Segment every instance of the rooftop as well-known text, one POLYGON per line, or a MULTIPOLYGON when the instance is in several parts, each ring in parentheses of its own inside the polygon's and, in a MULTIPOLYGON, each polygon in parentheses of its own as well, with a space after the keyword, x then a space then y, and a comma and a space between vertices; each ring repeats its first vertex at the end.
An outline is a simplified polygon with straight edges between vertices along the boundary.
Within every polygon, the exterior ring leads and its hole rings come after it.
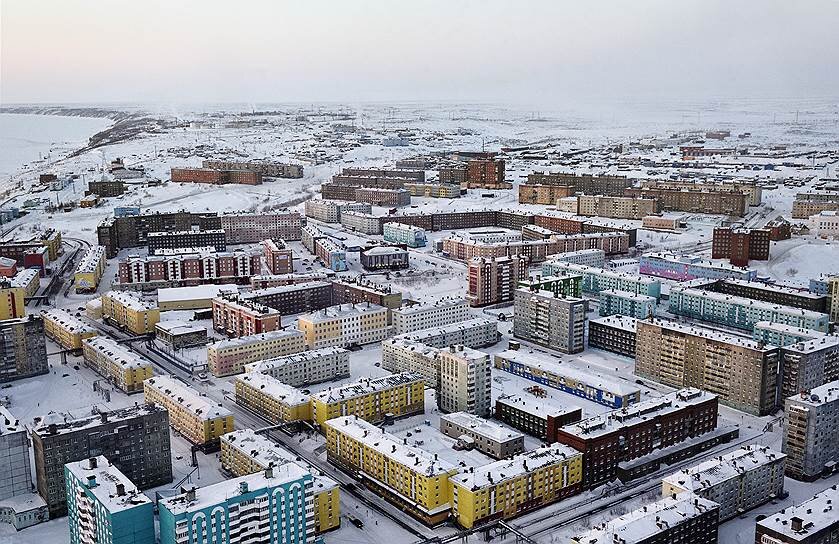
POLYGON ((222 340, 211 345, 208 349, 221 350, 279 340, 285 338, 297 336, 302 338, 303 332, 296 329, 285 329, 275 331, 243 336, 236 338, 231 338, 222 340))
POLYGON ((342 304, 328 307, 318 311, 303 315, 298 317, 298 323, 305 321, 314 322, 323 322, 348 318, 365 314, 387 313, 389 309, 378 305, 367 302, 368 303, 348 304, 342 304))
POLYGON ((35 418, 33 433, 42 436, 53 434, 59 435, 97 427, 104 424, 110 424, 158 413, 165 412, 165 408, 146 404, 139 405, 75 418, 70 414, 61 414, 54 412, 35 418), (54 433, 51 432, 51 425, 54 425, 54 433))
POLYGON ((97 329, 71 314, 66 310, 58 308, 53 308, 42 312, 43 317, 54 321, 61 325, 63 328, 72 333, 78 333, 97 332, 97 329))
POLYGON ((108 360, 124 369, 136 369, 151 366, 151 362, 140 355, 132 351, 126 346, 104 336, 94 336, 83 341, 83 343, 106 356, 108 360))
POLYGON ((839 486, 833 485, 800 504, 786 508, 757 522, 757 526, 775 531, 796 541, 803 541, 810 538, 817 533, 831 527, 835 527, 839 518, 839 512, 835 509, 839 503, 839 486))
POLYGON ((803 288, 798 289, 776 284, 769 284, 761 282, 738 279, 733 278, 722 280, 724 283, 762 290, 776 292, 793 295, 804 298, 808 298, 812 300, 824 299, 827 295, 818 295, 810 292, 803 288))
POLYGON ((144 380, 144 386, 153 388, 186 410, 203 420, 208 420, 231 416, 232 412, 224 407, 212 402, 207 398, 199 394, 196 390, 169 376, 157 376, 144 380))
POLYGON ((590 320, 588 324, 596 323, 624 330, 635 332, 637 329, 637 323, 638 319, 633 317, 617 315, 610 316, 590 320))
POLYGON ((432 303, 416 304, 409 306, 404 306, 400 308, 391 310, 392 314, 409 315, 431 311, 435 309, 459 307, 467 308, 465 300, 461 298, 442 298, 444 299, 439 299, 432 303))
POLYGON ((523 438, 523 434, 517 431, 493 421, 485 419, 473 414, 466 412, 454 412, 456 413, 444 414, 440 416, 441 421, 448 421, 460 427, 469 429, 476 434, 483 436, 498 442, 504 442, 523 438))
POLYGON ((669 497, 650 504, 609 521, 572 539, 573 544, 612 544, 617 541, 626 544, 631 544, 643 542, 662 531, 661 526, 673 527, 692 518, 699 516, 710 510, 718 509, 720 505, 709 500, 701 498, 689 493, 683 493, 674 498, 669 497))
POLYGON ((465 321, 454 323, 441 327, 425 329, 396 336, 394 339, 404 339, 422 342, 422 340, 430 337, 473 328, 488 326, 497 326, 497 322, 486 318, 476 318, 465 321))
POLYGON ((574 405, 562 406, 555 405, 549 398, 538 397, 531 394, 524 393, 520 395, 501 396, 496 400, 498 402, 512 406, 519 410, 546 420, 548 416, 557 418, 569 413, 580 409, 580 407, 574 405))
POLYGON ((811 329, 803 328, 781 323, 766 321, 759 321, 754 324, 754 330, 767 330, 779 333, 792 335, 812 339, 824 337, 826 334, 822 332, 811 329))
POLYGON ((786 458, 786 454, 771 449, 765 446, 755 445, 747 445, 733 451, 680 471, 664 478, 663 481, 686 491, 697 492, 713 487, 725 481, 737 478, 743 473, 760 468, 786 458))
POLYGON ((398 386, 418 382, 424 384, 424 379, 410 372, 397 373, 386 376, 377 378, 366 378, 356 382, 347 384, 334 388, 330 387, 323 391, 313 394, 310 398, 326 403, 332 403, 344 401, 398 386))
POLYGON ((656 301, 655 297, 635 293, 628 291, 609 289, 600 291, 600 296, 608 296, 620 298, 628 300, 633 300, 639 302, 651 302, 655 303, 656 301))
POLYGON ((256 371, 235 377, 237 380, 273 398, 286 405, 297 405, 309 403, 309 396, 304 394, 298 389, 292 386, 286 384, 266 374, 256 371))
POLYGON ((705 259, 698 255, 679 255, 662 252, 655 252, 651 253, 646 253, 640 258, 644 259, 661 260, 666 262, 679 263, 687 265, 721 270, 736 271, 740 272, 750 270, 746 267, 739 267, 726 262, 718 262, 705 259))
POLYGON ((801 394, 788 397, 788 400, 797 405, 802 405, 808 407, 818 407, 828 403, 833 403, 839 400, 839 379, 811 389, 809 392, 802 392, 801 394))
POLYGON ((592 374, 533 353, 529 353, 519 350, 508 350, 494 355, 494 361, 505 360, 518 363, 525 366, 548 372, 575 382, 582 383, 600 390, 609 392, 617 396, 635 395, 639 393, 639 388, 616 381, 602 378, 592 374))
POLYGON ((482 466, 473 468, 450 477, 450 481, 474 490, 495 485, 523 476, 541 468, 559 463, 574 458, 582 458, 582 453, 571 447, 556 443, 548 446, 544 446, 515 456, 511 459, 501 460, 482 466))
POLYGON ((716 399, 716 395, 693 388, 686 388, 660 397, 647 399, 616 410, 594 416, 570 425, 563 426, 561 430, 575 436, 593 438, 616 432, 625 427, 631 426, 687 407, 711 400, 716 399))
POLYGON ((203 332, 207 332, 206 327, 199 325, 177 320, 172 320, 170 321, 164 321, 158 322, 155 326, 156 330, 164 331, 172 335, 180 335, 203 332))
POLYGON ((271 369, 294 364, 305 361, 308 361, 323 357, 339 354, 344 354, 348 357, 349 351, 343 348, 337 347, 329 347, 313 350, 309 350, 293 354, 265 359, 252 363, 252 368, 248 366, 252 370, 265 373, 271 369))
POLYGON ((102 296, 111 299, 128 308, 138 311, 146 311, 156 309, 156 306, 151 303, 142 300, 132 293, 120 291, 109 291, 102 296))
POLYGON ((407 250, 399 247, 391 246, 375 246, 362 252, 366 255, 386 255, 407 254, 407 250))
POLYGON ((151 499, 141 492, 137 488, 119 469, 111 465, 107 457, 100 456, 66 464, 66 469, 78 479, 109 513, 113 513, 146 504, 152 504, 151 499))
POLYGON ((650 285, 655 284, 660 284, 660 280, 646 276, 608 270, 603 268, 567 262, 563 260, 546 261, 543 265, 551 268, 553 274, 557 274, 560 269, 567 271, 576 272, 583 274, 592 274, 606 278, 625 279, 650 285))
POLYGON ((0 436, 20 431, 24 431, 25 427, 21 425, 18 419, 13 416, 5 406, 0 405, 0 436))
POLYGON ((793 314, 815 320, 826 319, 828 318, 827 314, 789 306, 781 305, 769 302, 754 300, 749 298, 741 297, 699 289, 677 286, 673 286, 670 291, 670 300, 672 301, 675 295, 680 294, 707 299, 730 304, 734 304, 742 306, 749 306, 760 309, 770 311, 776 311, 788 315, 793 314))
POLYGON ((437 476, 456 471, 456 467, 448 462, 416 447, 407 445, 407 441, 385 432, 385 430, 354 416, 344 416, 329 420, 324 424, 343 434, 372 448, 387 458, 406 467, 411 471, 429 476, 437 476))
POLYGON ((97 245, 90 248, 79 262, 75 271, 77 273, 87 273, 92 272, 100 265, 104 258, 105 254, 105 248, 97 245))

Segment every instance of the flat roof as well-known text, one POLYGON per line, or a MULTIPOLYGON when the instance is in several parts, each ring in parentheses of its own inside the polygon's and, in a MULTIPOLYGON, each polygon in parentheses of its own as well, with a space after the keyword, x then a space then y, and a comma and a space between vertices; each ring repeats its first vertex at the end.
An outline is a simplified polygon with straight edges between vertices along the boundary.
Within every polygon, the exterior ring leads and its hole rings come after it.
POLYGON ((416 374, 409 372, 396 373, 387 376, 375 378, 367 378, 351 383, 342 385, 333 389, 332 387, 318 393, 313 394, 310 398, 326 403, 331 403, 338 402, 355 398, 379 391, 415 382, 419 382, 424 384, 424 379, 416 374))
POLYGON ((111 290, 101 296, 110 298, 118 302, 124 306, 139 311, 147 311, 157 308, 149 302, 144 301, 132 293, 120 291, 115 291, 111 290))
POLYGON ((742 279, 732 278, 728 279, 720 280, 724 283, 767 291, 783 293, 802 297, 814 300, 819 300, 827 297, 827 295, 818 295, 810 292, 803 288, 801 290, 777 284, 769 284, 761 282, 744 280, 742 279))
POLYGON ((158 303, 211 299, 217 297, 220 292, 237 292, 239 287, 235 284, 207 284, 195 286, 185 287, 162 288, 157 290, 158 303))
POLYGON ((605 379, 591 374, 584 371, 533 353, 529 353, 519 350, 507 350, 494 355, 495 362, 500 359, 518 363, 528 367, 544 371, 574 380, 621 397, 640 393, 638 388, 613 380, 605 379))
POLYGON ((788 397, 788 400, 798 405, 802 405, 815 408, 828 403, 836 402, 839 398, 839 380, 838 380, 810 389, 809 393, 804 393, 788 397))
POLYGON ((640 259, 653 259, 668 262, 714 269, 743 272, 752 270, 747 267, 740 267, 724 262, 717 262, 706 259, 698 255, 679 255, 663 252, 644 253, 640 259))
POLYGON ((511 459, 501 460, 485 465, 468 469, 450 477, 450 481, 473 490, 500 484, 527 474, 538 469, 576 458, 582 458, 583 454, 569 446, 556 443, 516 455, 511 459))
POLYGON ((37 418, 37 423, 32 432, 41 436, 50 435, 50 426, 55 425, 55 435, 68 434, 81 430, 94 428, 104 424, 110 424, 152 414, 167 411, 163 407, 146 404, 138 405, 76 418, 69 414, 52 412, 37 418))
POLYGON ((136 369, 151 366, 152 363, 139 354, 132 351, 125 345, 106 337, 97 335, 87 339, 83 340, 84 344, 88 345, 96 351, 103 354, 113 363, 124 369, 136 369))
POLYGON ((578 406, 574 405, 562 406, 557 405, 550 399, 546 397, 540 397, 524 393, 516 395, 500 396, 496 402, 509 405, 519 410, 545 420, 550 416, 557 418, 574 411, 582 409, 578 406))
POLYGON ((766 310, 777 311, 788 315, 793 314, 816 320, 830 317, 824 313, 788 306, 742 297, 693 288, 685 287, 675 286, 670 289, 670 298, 671 302, 675 293, 682 293, 687 296, 691 296, 714 300, 720 302, 745 306, 749 306, 766 310))
POLYGON ((638 294, 628 291, 609 289, 607 290, 601 290, 599 294, 602 296, 610 296, 623 299, 641 302, 650 302, 657 303, 656 298, 648 295, 638 294))
POLYGON ((298 317, 298 323, 302 321, 321 322, 336 320, 364 314, 387 313, 388 309, 385 307, 370 303, 358 303, 356 304, 342 304, 328 307, 318 311, 302 315, 298 317))
MULTIPOLYGON (((646 276, 622 272, 565 261, 565 260, 554 259, 549 261, 545 261, 541 266, 547 266, 555 269, 558 268, 583 274, 591 274, 606 278, 611 278, 627 280, 649 285, 660 284, 660 280, 646 276)), ((555 275, 558 272, 554 270, 555 275)))
POLYGON ((790 538, 797 542, 802 541, 823 530, 836 526, 839 513, 836 508, 839 503, 839 486, 834 485, 799 504, 784 509, 757 522, 757 526, 775 531, 790 538), (794 530, 791 525, 794 518, 801 521, 801 530, 794 530))
POLYGON ((674 497, 668 497, 642 507, 607 522, 572 539, 574 544, 612 544, 617 541, 626 544, 632 544, 645 541, 662 531, 659 524, 664 523, 669 527, 675 527, 689 519, 699 516, 711 510, 718 509, 720 505, 716 503, 689 493, 684 493, 674 497))
POLYGON ((408 315, 422 313, 435 310, 435 309, 461 307, 465 309, 468 308, 466 301, 462 298, 446 298, 442 299, 439 299, 432 303, 415 304, 410 306, 404 306, 400 308, 391 310, 391 314, 408 315))
POLYGON ((438 476, 458 470, 454 465, 443 459, 436 459, 434 455, 422 449, 405 444, 403 440, 364 420, 353 416, 343 416, 326 421, 325 425, 334 429, 341 434, 346 435, 372 448, 387 458, 404 466, 410 471, 430 476, 438 476))
POLYGON ((77 478, 109 513, 114 513, 147 504, 151 504, 152 500, 140 491, 117 467, 113 466, 107 458, 101 456, 65 464, 66 469, 77 478), (94 479, 95 483, 92 487, 88 485, 90 477, 94 479), (117 487, 121 483, 123 492, 119 493, 117 487))
POLYGON ((308 403, 310 396, 302 393, 299 389, 281 382, 269 375, 257 371, 237 376, 236 379, 260 392, 273 398, 284 404, 293 406, 308 403))
POLYGON ((619 409, 597 415, 569 425, 563 426, 562 431, 579 437, 593 438, 608 434, 644 421, 682 409, 687 406, 698 404, 716 398, 716 395, 694 388, 685 388, 659 397, 646 399, 619 409))
POLYGON ((222 340, 207 347, 217 350, 229 349, 244 346, 264 343, 276 341, 284 338, 295 337, 303 337, 303 332, 296 329, 284 329, 273 331, 243 336, 236 338, 230 338, 222 340))
POLYGON ((522 439, 524 435, 518 431, 498 423, 467 412, 453 412, 455 413, 443 414, 440 417, 441 421, 448 421, 462 428, 466 428, 478 435, 486 437, 497 442, 504 442, 515 440, 522 439))
POLYGON ((161 375, 144 380, 144 386, 152 387, 181 407, 204 420, 208 420, 231 416, 232 412, 228 409, 213 402, 204 396, 200 395, 198 391, 169 376, 161 375))
POLYGON ((293 354, 260 360, 252 363, 254 370, 264 373, 272 369, 321 358, 334 355, 345 355, 349 358, 349 350, 338 347, 329 347, 313 350, 309 350, 293 354))
POLYGON ((602 324, 602 325, 634 332, 637 330, 637 323, 638 319, 633 317, 618 315, 613 315, 589 320, 589 326, 593 323, 602 324))
POLYGON ((166 332, 174 336, 178 335, 182 335, 200 332, 207 332, 207 328, 196 324, 191 324, 184 321, 172 320, 174 321, 164 321, 158 322, 155 326, 156 329, 166 332))
POLYGON ((0 436, 21 431, 25 431, 25 427, 21 425, 19 420, 13 416, 5 406, 0 405, 0 436))
POLYGON ((786 458, 785 454, 760 445, 745 445, 733 451, 682 470, 664 478, 663 481, 681 489, 696 493, 713 487, 723 482, 737 478, 743 473, 758 469, 786 458))

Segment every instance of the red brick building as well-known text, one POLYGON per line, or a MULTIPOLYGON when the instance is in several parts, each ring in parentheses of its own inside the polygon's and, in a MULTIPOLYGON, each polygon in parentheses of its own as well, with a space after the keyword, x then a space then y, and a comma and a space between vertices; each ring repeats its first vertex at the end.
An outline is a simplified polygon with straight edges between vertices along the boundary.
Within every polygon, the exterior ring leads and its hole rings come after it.
POLYGON ((193 183, 200 183, 220 185, 221 184, 235 184, 258 185, 262 183, 262 174, 254 171, 240 170, 220 170, 205 168, 176 168, 172 167, 170 171, 170 177, 172 182, 193 183))
POLYGON ((712 251, 712 259, 729 259, 732 265, 744 267, 748 266, 749 260, 769 260, 771 233, 770 229, 749 229, 730 227, 718 227, 713 230, 712 251))
POLYGON ((469 160, 467 164, 466 179, 468 188, 497 189, 508 189, 513 186, 509 183, 505 183, 505 161, 502 159, 496 159, 477 159, 469 160))
POLYGON ((469 261, 468 268, 468 292, 466 299, 470 306, 476 307, 512 301, 519 280, 527 276, 528 268, 528 258, 522 255, 516 256, 505 256, 497 258, 476 258, 469 261))
POLYGON ((265 260, 268 268, 272 274, 288 274, 293 272, 293 257, 292 250, 287 247, 283 240, 276 241, 271 239, 267 239, 262 242, 265 260))
POLYGON ((718 400, 716 395, 693 388, 687 388, 660 397, 648 399, 611 412, 604 413, 558 429, 554 436, 548 436, 548 442, 558 442, 571 446, 584 453, 583 480, 585 488, 593 488, 615 479, 618 465, 623 462, 632 460, 714 430, 717 426, 718 400))
POLYGON ((214 329, 226 334, 230 337, 239 337, 279 330, 281 316, 278 311, 258 303, 247 300, 240 300, 238 294, 229 294, 214 298, 212 302, 213 324, 214 329))
POLYGON ((791 226, 790 222, 782 218, 779 218, 766 224, 764 228, 770 230, 770 241, 776 241, 791 239, 791 226))

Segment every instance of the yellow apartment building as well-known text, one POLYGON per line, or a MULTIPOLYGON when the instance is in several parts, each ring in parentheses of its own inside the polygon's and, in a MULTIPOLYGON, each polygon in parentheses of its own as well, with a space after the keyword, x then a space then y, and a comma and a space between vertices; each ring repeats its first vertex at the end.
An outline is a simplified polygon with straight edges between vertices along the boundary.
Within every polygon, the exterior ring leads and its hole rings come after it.
POLYGON ((273 424, 287 423, 299 421, 312 421, 310 395, 304 395, 299 389, 283 383, 271 376, 257 372, 252 372, 237 377, 234 383, 236 402, 259 415, 273 424))
POLYGON ((82 341, 83 358, 87 364, 116 387, 128 394, 143 392, 143 380, 153 376, 152 363, 138 354, 129 350, 127 346, 103 336, 97 336, 82 341))
POLYGON ((144 380, 144 397, 146 403, 164 406, 169 412, 170 426, 179 432, 193 444, 200 445, 215 441, 222 435, 234 429, 234 420, 233 415, 229 410, 202 396, 195 390, 169 376, 157 376, 144 380))
POLYGON ((83 340, 96 336, 98 332, 96 328, 82 321, 63 309, 54 308, 41 313, 44 324, 45 335, 65 349, 72 350, 81 350, 83 340))

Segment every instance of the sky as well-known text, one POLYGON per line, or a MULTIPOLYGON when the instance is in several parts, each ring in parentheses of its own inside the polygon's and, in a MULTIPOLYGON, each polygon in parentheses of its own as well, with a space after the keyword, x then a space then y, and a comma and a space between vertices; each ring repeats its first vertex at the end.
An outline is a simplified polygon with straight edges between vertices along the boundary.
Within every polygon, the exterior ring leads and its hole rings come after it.
POLYGON ((503 102, 551 106, 576 100, 751 98, 822 98, 839 96, 839 0, 638 0, 518 1, 470 0, 273 0, 0 0, 0 102, 165 103, 376 101, 452 101, 503 102))

